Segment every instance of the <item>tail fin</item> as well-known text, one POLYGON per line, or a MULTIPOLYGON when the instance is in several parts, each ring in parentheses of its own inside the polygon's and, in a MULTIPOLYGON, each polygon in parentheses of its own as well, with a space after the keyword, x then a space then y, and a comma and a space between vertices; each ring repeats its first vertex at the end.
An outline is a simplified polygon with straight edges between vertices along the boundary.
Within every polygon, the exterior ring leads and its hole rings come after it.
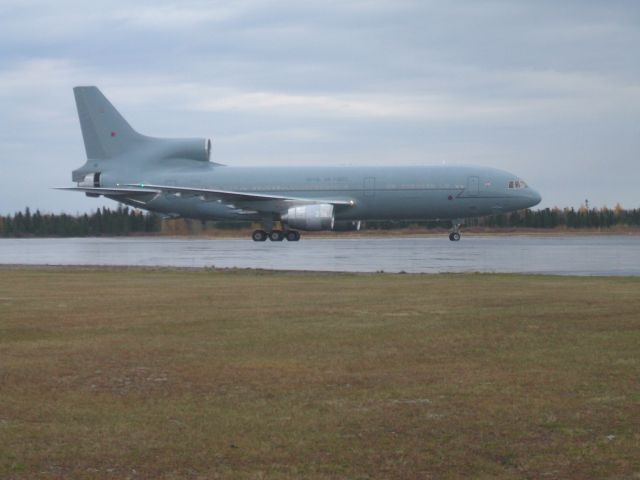
POLYGON ((88 159, 108 159, 119 155, 129 150, 146 138, 136 132, 100 91, 96 86, 74 87, 74 92, 83 138, 88 159))

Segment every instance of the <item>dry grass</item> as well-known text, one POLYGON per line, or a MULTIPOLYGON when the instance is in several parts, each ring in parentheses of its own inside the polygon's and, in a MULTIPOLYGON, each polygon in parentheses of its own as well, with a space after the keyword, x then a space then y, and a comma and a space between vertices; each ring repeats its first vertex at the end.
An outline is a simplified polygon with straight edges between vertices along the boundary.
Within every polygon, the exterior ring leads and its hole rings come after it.
POLYGON ((74 268, 0 268, 0 478, 361 478, 640 478, 640 279, 586 278, 498 275, 373 275, 74 268))

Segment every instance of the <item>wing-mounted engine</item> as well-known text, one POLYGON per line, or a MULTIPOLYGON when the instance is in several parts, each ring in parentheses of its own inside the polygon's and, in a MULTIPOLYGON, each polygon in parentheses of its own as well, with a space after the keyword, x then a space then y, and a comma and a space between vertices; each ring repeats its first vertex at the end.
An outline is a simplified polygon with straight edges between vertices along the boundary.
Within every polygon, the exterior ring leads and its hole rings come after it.
POLYGON ((212 144, 210 139, 197 138, 191 139, 162 139, 161 141, 159 156, 165 158, 186 159, 204 162, 208 162, 210 160, 212 144))
POLYGON ((312 231, 327 230, 333 229, 334 223, 334 206, 331 204, 313 204, 309 205, 299 206, 289 208, 286 214, 281 217, 282 221, 290 227, 302 230, 312 231))

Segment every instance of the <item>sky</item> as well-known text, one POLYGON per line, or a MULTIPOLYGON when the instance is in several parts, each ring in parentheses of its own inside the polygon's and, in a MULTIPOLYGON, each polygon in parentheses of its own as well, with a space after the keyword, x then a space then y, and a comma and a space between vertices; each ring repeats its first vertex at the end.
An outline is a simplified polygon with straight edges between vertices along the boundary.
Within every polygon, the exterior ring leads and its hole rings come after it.
POLYGON ((211 137, 214 161, 230 165, 368 165, 469 164, 497 167, 517 174, 543 195, 542 207, 579 207, 587 198, 591 206, 640 208, 640 5, 639 1, 543 0, 459 0, 455 1, 405 0, 325 0, 321 2, 236 0, 230 1, 76 1, 0 0, 0 215, 24 209, 77 213, 116 203, 50 188, 71 185, 71 171, 86 161, 71 87, 96 84, 138 132, 155 136, 211 137))

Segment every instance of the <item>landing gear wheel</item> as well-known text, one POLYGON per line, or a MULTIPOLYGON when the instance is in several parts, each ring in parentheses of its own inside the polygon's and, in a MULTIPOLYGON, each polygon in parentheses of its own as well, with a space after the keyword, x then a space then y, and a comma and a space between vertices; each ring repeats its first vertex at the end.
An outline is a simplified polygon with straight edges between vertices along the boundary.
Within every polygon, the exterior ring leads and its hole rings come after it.
POLYGON ((460 234, 457 232, 453 232, 449 234, 449 239, 452 241, 459 241, 460 239, 460 234))
POLYGON ((272 230, 268 235, 270 240, 275 242, 284 240, 284 233, 280 230, 272 230))
POLYGON ((298 231, 292 230, 290 230, 286 232, 285 236, 288 241, 299 241, 300 239, 300 234, 298 231))
POLYGON ((256 242, 262 242, 266 241, 267 237, 267 233, 265 231, 261 230, 255 230, 252 234, 252 240, 256 242))

